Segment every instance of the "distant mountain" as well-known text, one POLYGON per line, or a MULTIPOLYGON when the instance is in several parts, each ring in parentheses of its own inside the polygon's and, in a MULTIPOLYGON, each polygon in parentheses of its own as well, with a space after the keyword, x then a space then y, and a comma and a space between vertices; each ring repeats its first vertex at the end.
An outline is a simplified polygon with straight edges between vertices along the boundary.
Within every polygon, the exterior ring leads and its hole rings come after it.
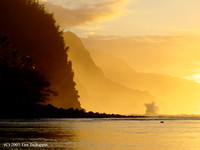
POLYGON ((93 59, 98 66, 101 67, 105 74, 108 78, 115 82, 116 81, 129 87, 133 89, 143 90, 147 90, 153 95, 160 99, 164 103, 160 107, 162 113, 172 113, 176 114, 185 113, 197 113, 199 109, 200 91, 200 84, 195 82, 180 78, 177 78, 165 75, 152 73, 143 73, 134 71, 129 65, 120 58, 118 58, 104 52, 99 51, 89 50, 90 53, 93 59))
POLYGON ((107 77, 113 81, 116 81, 122 84, 124 84, 130 87, 132 85, 129 79, 125 77, 129 77, 133 75, 138 73, 130 67, 123 59, 119 58, 104 52, 93 50, 89 50, 89 52, 95 62, 103 71, 106 77, 107 77))
POLYGON ((118 82, 112 81, 105 76, 101 68, 99 68, 93 60, 88 51, 86 50, 81 41, 76 35, 71 32, 65 32, 64 36, 66 43, 69 47, 69 58, 72 62, 72 67, 74 71, 75 75, 75 80, 77 84, 77 88, 79 92, 81 105, 84 108, 89 111, 91 110, 94 111, 110 113, 117 113, 124 114, 137 113, 144 114, 145 110, 144 103, 148 103, 154 101, 158 101, 157 99, 148 93, 148 91, 136 90, 130 88, 118 82))

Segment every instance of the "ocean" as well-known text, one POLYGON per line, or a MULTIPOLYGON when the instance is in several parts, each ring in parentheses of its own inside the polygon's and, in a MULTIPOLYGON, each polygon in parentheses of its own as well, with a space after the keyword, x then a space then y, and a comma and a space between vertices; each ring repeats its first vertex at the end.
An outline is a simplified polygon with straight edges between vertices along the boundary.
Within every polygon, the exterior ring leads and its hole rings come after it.
POLYGON ((54 150, 58 149, 75 150, 200 150, 200 117, 152 117, 144 118, 114 118, 106 119, 108 118, 92 119, 33 119, 29 120, 11 119, 0 119, 0 149, 34 149, 50 149, 54 150), (162 119, 165 123, 159 123, 162 119))

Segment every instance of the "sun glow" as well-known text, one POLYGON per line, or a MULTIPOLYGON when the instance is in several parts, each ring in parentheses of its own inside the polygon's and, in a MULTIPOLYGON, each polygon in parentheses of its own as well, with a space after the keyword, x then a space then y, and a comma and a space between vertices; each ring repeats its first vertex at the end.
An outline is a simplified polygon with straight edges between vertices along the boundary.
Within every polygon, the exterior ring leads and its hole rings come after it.
POLYGON ((194 81, 198 82, 199 84, 200 82, 200 74, 194 74, 192 77, 194 81))
POLYGON ((198 83, 200 83, 200 73, 196 73, 198 74, 194 74, 191 76, 185 77, 185 79, 188 79, 194 81, 198 83))

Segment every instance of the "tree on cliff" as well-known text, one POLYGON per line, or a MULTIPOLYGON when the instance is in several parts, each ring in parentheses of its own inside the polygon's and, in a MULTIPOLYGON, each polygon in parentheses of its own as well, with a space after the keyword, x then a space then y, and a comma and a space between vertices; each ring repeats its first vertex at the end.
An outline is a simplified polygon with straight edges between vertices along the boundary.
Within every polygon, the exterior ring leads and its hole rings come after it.
POLYGON ((50 84, 41 73, 38 72, 32 58, 29 56, 24 56, 22 57, 18 56, 18 51, 13 48, 5 35, 0 38, 0 88, 1 96, 2 96, 8 101, 12 101, 13 104, 15 100, 17 104, 18 103, 27 104, 34 104, 40 102, 44 102, 49 99, 49 95, 55 93, 49 89, 50 85, 50 84))
POLYGON ((48 81, 50 81, 52 91, 53 90, 58 91, 59 95, 52 100, 52 104, 58 107, 70 108, 71 107, 76 108, 80 108, 80 104, 78 100, 78 92, 75 88, 75 83, 73 80, 74 74, 73 74, 71 62, 68 59, 67 50, 62 36, 62 32, 59 28, 54 19, 52 14, 50 14, 45 10, 44 6, 40 5, 38 1, 34 0, 4 0, 0 2, 0 19, 1 17, 0 25, 0 34, 6 34, 14 44, 15 48, 19 50, 19 56, 31 56, 35 61, 38 71, 43 74, 48 81))
POLYGON ((9 112, 13 110, 26 108, 30 108, 35 104, 43 102, 49 100, 49 97, 52 93, 53 95, 57 94, 49 89, 50 85, 50 84, 41 73, 38 72, 33 60, 30 56, 24 56, 22 57, 18 56, 18 51, 14 49, 12 45, 9 41, 7 36, 3 36, 1 37, 0 38, 0 97, 1 95, 0 104, 0 108, 1 112, 5 113, 6 111, 10 111, 9 112))

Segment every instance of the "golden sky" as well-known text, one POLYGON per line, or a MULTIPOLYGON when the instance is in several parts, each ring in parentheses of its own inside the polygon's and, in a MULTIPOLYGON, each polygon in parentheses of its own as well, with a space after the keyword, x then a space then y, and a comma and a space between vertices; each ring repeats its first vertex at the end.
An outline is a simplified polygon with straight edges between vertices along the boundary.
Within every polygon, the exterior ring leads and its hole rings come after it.
POLYGON ((80 36, 94 34, 119 35, 123 36, 132 35, 158 35, 191 33, 192 34, 198 34, 200 31, 200 20, 198 16, 200 13, 199 5, 200 7, 200 0, 97 0, 54 0, 46 0, 46 5, 49 10, 54 12, 55 16, 62 27, 67 30, 73 31, 80 36))
MULTIPOLYGON (((112 42, 118 43, 123 40, 132 39, 136 40, 136 36, 138 36, 138 40, 142 40, 146 37, 144 45, 147 45, 145 49, 146 49, 150 41, 156 41, 157 44, 151 44, 154 50, 145 52, 147 57, 139 57, 142 59, 148 59, 149 53, 157 53, 156 55, 157 61, 152 62, 152 67, 145 65, 137 64, 135 69, 139 71, 162 73, 174 76, 183 77, 200 82, 199 73, 199 64, 197 56, 199 55, 198 50, 200 48, 199 44, 200 23, 200 19, 198 18, 200 2, 199 0, 97 0, 45 0, 46 7, 50 12, 54 12, 54 16, 63 29, 67 31, 69 30, 83 38, 96 38, 103 37, 103 41, 105 44, 105 38, 110 41, 103 47, 105 50, 108 43, 112 42), (119 39, 119 41, 113 41, 113 39, 119 39), (195 62, 191 59, 195 56, 195 62), (186 69, 180 64, 186 65, 186 69), (167 41, 164 45, 163 41, 167 41), (191 63, 194 64, 192 67, 191 63), (149 70, 144 68, 149 68, 149 70), (171 67, 175 65, 175 67, 171 67)), ((135 50, 141 50, 132 44, 135 42, 126 42, 126 47, 124 48, 128 51, 134 47, 135 50)), ((92 43, 87 42, 86 47, 95 49, 95 47, 91 45, 92 43)), ((126 60, 130 63, 130 60, 126 60)), ((125 46, 122 45, 118 47, 125 46)), ((124 59, 129 58, 125 57, 124 59)), ((128 56, 130 56, 129 52, 128 56)))
MULTIPOLYGON (((169 103, 170 106, 178 106, 180 100, 186 106, 182 109, 174 107, 173 113, 185 112, 188 101, 194 99, 195 103, 191 103, 191 109, 186 113, 200 113, 200 104, 198 101, 200 95, 196 87, 199 86, 200 80, 200 20, 199 16, 200 12, 200 0, 40 0, 49 12, 53 12, 56 20, 64 31, 70 31, 81 37, 82 40, 85 47, 90 50, 96 50, 110 54, 123 60, 137 72, 153 73, 169 75, 173 77, 177 77, 191 80, 196 82, 195 88, 189 87, 183 89, 176 93, 176 89, 185 87, 181 87, 172 83, 171 87, 178 87, 174 89, 168 88, 169 92, 166 96, 164 102, 169 103), (193 109, 193 105, 197 106, 198 103, 198 111, 193 109), (189 95, 187 96, 179 94, 183 92, 189 95), (168 94, 172 94, 173 100, 168 94), (195 93, 193 95, 191 91, 195 93)), ((157 93, 152 93, 156 96, 157 93)))

